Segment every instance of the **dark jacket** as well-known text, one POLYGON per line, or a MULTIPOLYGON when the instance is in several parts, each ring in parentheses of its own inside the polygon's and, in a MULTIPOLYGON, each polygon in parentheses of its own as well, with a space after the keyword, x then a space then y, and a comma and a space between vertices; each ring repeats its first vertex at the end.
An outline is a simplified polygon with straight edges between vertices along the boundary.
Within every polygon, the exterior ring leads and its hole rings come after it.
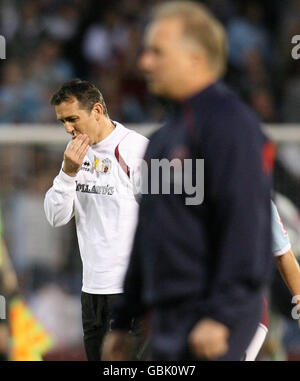
MULTIPOLYGON (((204 159, 204 201, 199 205, 186 205, 186 198, 191 196, 184 192, 180 194, 146 194, 142 197, 139 213, 139 219, 130 262, 125 281, 123 303, 116 308, 119 317, 115 322, 115 327, 122 328, 130 314, 139 314, 146 309, 190 299, 199 311, 199 316, 207 316, 222 322, 230 327, 248 313, 251 303, 268 283, 272 266, 270 212, 270 197, 272 161, 272 147, 261 131, 258 119, 224 84, 217 82, 184 102, 175 104, 166 124, 152 136, 145 157, 151 169, 151 159, 194 159, 193 171, 188 175, 196 182, 196 159, 204 159)), ((149 170, 149 189, 153 179, 149 170)))

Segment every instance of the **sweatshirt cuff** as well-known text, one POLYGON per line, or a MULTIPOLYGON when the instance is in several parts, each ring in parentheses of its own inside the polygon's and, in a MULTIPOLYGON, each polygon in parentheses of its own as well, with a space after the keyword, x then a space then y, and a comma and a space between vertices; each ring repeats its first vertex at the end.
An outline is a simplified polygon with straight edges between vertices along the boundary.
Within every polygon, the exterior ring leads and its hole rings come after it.
POLYGON ((57 174, 57 179, 66 185, 70 185, 75 186, 76 180, 76 176, 74 177, 68 175, 61 169, 58 175, 57 174))

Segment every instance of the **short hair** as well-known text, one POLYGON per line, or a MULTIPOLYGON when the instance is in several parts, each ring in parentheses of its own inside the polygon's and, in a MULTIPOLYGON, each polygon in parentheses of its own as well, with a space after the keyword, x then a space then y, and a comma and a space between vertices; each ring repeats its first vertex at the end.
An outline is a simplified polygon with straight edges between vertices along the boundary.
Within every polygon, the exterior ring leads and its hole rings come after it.
POLYGON ((96 103, 100 103, 103 108, 104 115, 108 116, 107 108, 103 97, 101 93, 97 87, 88 81, 84 81, 80 79, 73 79, 64 83, 61 87, 52 97, 50 103, 55 106, 60 104, 65 101, 72 99, 73 97, 77 99, 79 103, 81 108, 91 111, 93 107, 96 103))
POLYGON ((170 1, 157 6, 153 10, 152 17, 152 21, 174 17, 179 18, 183 24, 183 32, 184 36, 197 44, 197 45, 205 50, 207 57, 212 68, 219 76, 223 75, 226 69, 227 55, 227 39, 225 30, 222 25, 204 5, 190 1, 170 1))

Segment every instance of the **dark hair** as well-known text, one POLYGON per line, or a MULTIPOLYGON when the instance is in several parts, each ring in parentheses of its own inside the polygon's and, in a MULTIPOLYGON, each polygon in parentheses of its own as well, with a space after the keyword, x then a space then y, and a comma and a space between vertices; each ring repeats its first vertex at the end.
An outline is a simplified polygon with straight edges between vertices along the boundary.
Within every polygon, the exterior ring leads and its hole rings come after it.
POLYGON ((80 79, 73 79, 64 83, 62 86, 52 97, 50 103, 55 106, 60 104, 65 101, 70 100, 73 96, 77 99, 79 103, 82 108, 91 111, 96 102, 102 104, 104 115, 108 116, 106 105, 103 97, 101 93, 98 88, 88 81, 84 81, 80 79))

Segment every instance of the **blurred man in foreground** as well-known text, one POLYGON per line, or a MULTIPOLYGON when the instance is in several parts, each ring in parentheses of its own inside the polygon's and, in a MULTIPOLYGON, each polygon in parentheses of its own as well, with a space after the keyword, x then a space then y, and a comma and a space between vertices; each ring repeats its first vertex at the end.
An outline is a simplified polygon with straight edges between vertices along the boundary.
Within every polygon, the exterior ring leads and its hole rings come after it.
MULTIPOLYGON (((132 314, 141 315, 148 311, 151 336, 152 359, 157 360, 189 360, 193 359, 226 360, 241 360, 261 318, 263 307, 262 291, 268 283, 272 265, 270 210, 270 176, 272 169, 272 147, 261 132, 259 122, 250 110, 219 81, 226 67, 226 39, 224 30, 217 20, 201 5, 190 2, 168 2, 158 7, 146 33, 145 50, 140 61, 140 66, 144 72, 151 93, 173 100, 173 111, 169 113, 166 125, 152 136, 145 157, 148 167, 152 159, 179 159, 183 163, 182 174, 186 182, 195 184, 199 176, 196 159, 203 158, 205 171, 204 202, 192 198, 185 186, 181 193, 173 191, 168 194, 144 194, 140 205, 139 220, 130 262, 125 281, 125 293, 122 302, 116 307, 117 317, 114 323, 115 330, 106 337, 103 356, 107 360, 121 360, 126 352, 126 328, 132 314), (186 169, 186 159, 193 160, 192 172, 186 169)), ((148 184, 156 180, 150 170, 148 184)), ((170 183, 177 185, 175 178, 176 167, 170 183)))

